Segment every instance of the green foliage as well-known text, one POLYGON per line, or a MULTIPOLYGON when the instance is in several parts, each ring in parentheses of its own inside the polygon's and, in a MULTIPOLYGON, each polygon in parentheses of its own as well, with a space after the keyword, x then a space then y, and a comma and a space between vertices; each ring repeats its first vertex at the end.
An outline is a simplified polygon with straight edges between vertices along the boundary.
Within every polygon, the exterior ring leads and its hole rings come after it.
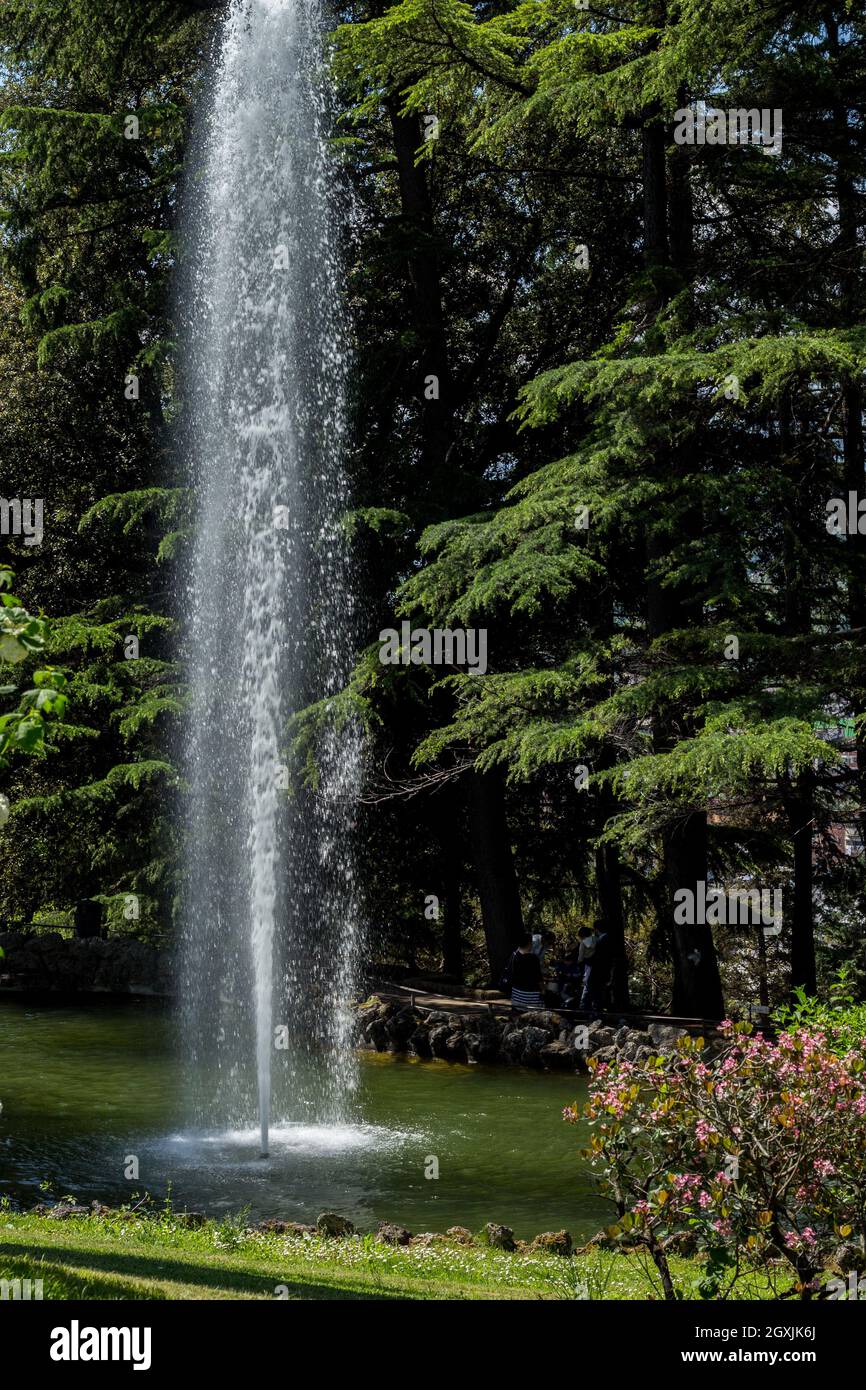
POLYGON ((185 700, 173 654, 172 578, 165 571, 187 540, 187 492, 172 474, 177 453, 171 435, 180 405, 174 377, 170 282, 177 255, 175 222, 190 113, 216 12, 167 0, 135 8, 114 0, 40 0, 34 4, 10 0, 0 15, 0 57, 4 73, 0 107, 0 228, 2 347, 0 351, 0 447, 18 493, 48 498, 44 542, 32 551, 12 545, 23 609, 54 615, 41 637, 53 676, 23 696, 13 727, 42 757, 8 765, 10 812, 0 867, 0 909, 17 918, 68 905, 82 895, 115 901, 126 891, 140 891, 148 928, 168 926, 178 862, 172 848, 173 795, 177 780, 168 750, 185 700), (127 648, 131 636, 141 645, 135 660, 127 648))
MULTIPOLYGON (((19 695, 17 709, 0 716, 0 771, 8 766, 12 753, 38 754, 44 752, 46 723, 52 718, 61 719, 68 699, 63 692, 67 676, 60 670, 50 666, 32 672, 33 687, 19 692, 14 684, 0 685, 0 696, 19 695)), ((0 600, 0 661, 14 666, 44 652, 48 628, 45 621, 31 616, 10 592, 1 592, 0 600)), ((7 590, 14 577, 10 571, 0 570, 0 590, 7 590)))
POLYGON ((825 1001, 807 995, 802 986, 795 989, 793 1002, 779 1007, 774 1014, 774 1024, 788 1032, 807 1031, 819 1031, 827 1038, 828 1046, 841 1057, 862 1049, 866 1043, 866 1003, 856 1003, 852 988, 852 966, 847 963, 840 967, 828 991, 829 998, 825 1001))

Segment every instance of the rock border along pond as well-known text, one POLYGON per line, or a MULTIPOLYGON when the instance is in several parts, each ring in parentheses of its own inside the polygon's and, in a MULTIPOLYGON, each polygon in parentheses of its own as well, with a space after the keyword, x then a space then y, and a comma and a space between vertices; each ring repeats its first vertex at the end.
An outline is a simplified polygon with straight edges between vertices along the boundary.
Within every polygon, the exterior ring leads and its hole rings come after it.
POLYGON ((621 1022, 615 1027, 599 1019, 574 1022, 555 1010, 534 1010, 506 1015, 483 1009, 467 1014, 380 998, 374 994, 355 1007, 356 1045, 367 1049, 463 1063, 507 1064, 561 1071, 586 1071, 589 1056, 602 1063, 617 1060, 641 1061, 650 1056, 673 1050, 678 1039, 689 1030, 673 1023, 651 1022, 643 1029, 621 1022))

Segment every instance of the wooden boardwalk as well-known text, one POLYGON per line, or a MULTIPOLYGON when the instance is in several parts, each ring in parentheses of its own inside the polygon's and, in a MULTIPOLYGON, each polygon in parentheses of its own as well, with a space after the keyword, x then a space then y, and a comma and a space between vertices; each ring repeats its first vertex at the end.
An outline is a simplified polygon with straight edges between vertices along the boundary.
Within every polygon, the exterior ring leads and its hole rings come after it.
MULTIPOLYGON (((419 987, 405 986, 389 983, 380 987, 371 984, 370 991, 384 1002, 391 1001, 430 1011, 441 1011, 469 1017, 480 1014, 507 1016, 513 1012, 510 1000, 496 991, 478 991, 479 997, 468 997, 445 994, 419 987)), ((719 1020, 651 1013, 639 1010, 606 1010, 589 1012, 566 1008, 552 1004, 543 1006, 543 1011, 555 1013, 567 1022, 580 1023, 600 1019, 607 1025, 626 1025, 632 1028, 646 1028, 651 1023, 683 1028, 690 1032, 701 1032, 715 1028, 719 1020)))

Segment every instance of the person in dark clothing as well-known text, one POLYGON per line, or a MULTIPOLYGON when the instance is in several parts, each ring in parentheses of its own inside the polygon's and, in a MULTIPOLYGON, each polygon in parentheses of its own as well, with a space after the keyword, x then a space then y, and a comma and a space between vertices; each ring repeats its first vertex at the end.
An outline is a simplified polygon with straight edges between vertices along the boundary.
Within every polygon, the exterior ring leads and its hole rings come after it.
POLYGON ((75 935, 80 938, 98 938, 102 936, 103 912, 103 905, 94 899, 81 899, 76 902, 74 913, 75 935))
POLYGON ((543 980, 541 963, 538 956, 533 950, 532 936, 528 932, 511 958, 510 969, 511 1001, 515 1009, 543 1008, 542 987, 543 980))
POLYGON ((579 959, 579 950, 575 947, 566 953, 562 964, 559 969, 557 978, 562 1006, 566 1008, 575 1008, 579 1007, 583 984, 584 966, 579 959))
POLYGON ((581 1000, 581 1008, 590 1011, 601 1011, 609 1005, 610 985, 613 963, 612 947, 606 924, 601 918, 593 923, 594 948, 586 966, 583 994, 581 1000))

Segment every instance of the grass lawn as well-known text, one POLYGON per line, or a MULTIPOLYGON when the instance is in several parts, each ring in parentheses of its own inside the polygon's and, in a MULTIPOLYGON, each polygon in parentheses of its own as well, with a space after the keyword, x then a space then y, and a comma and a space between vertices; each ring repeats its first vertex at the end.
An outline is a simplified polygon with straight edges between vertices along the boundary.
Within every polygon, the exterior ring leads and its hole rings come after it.
MULTIPOLYGON (((588 1299, 643 1300, 660 1296, 656 1280, 636 1256, 593 1249, 566 1259, 550 1254, 508 1253, 453 1243, 395 1248, 365 1236, 337 1239, 286 1236, 249 1230, 238 1218, 190 1228, 171 1212, 135 1218, 120 1213, 60 1220, 0 1211, 0 1280, 42 1279, 44 1299, 302 1299, 401 1299, 405 1300, 588 1299)), ((686 1297, 698 1297, 697 1286, 703 1271, 699 1261, 672 1259, 672 1272, 686 1297)), ((769 1290, 755 1285, 751 1297, 770 1298, 769 1290)))

